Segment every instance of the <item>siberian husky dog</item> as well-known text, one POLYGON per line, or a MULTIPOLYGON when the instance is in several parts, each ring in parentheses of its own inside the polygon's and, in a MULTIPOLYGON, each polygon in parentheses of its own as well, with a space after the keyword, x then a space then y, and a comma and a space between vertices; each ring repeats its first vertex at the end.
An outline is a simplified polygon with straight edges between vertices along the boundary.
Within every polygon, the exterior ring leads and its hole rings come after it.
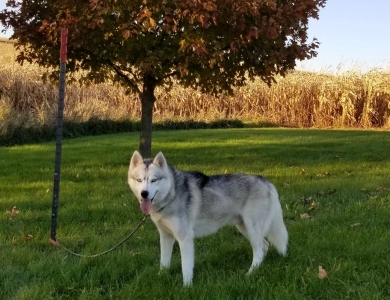
POLYGON ((248 272, 249 274, 260 265, 268 249, 270 242, 280 254, 285 255, 287 250, 288 234, 283 220, 282 211, 277 192, 273 184, 261 176, 240 174, 231 174, 208 176, 200 172, 195 171, 189 172, 176 169, 169 165, 161 152, 156 155, 154 159, 143 159, 139 152, 135 151, 131 159, 128 174, 128 184, 139 201, 142 212, 150 215, 160 234, 161 260, 161 268, 169 268, 174 241, 178 241, 180 249, 184 285, 192 284, 194 261, 194 238, 211 234, 226 225, 235 225, 240 232, 248 239, 253 249, 253 260, 248 272))

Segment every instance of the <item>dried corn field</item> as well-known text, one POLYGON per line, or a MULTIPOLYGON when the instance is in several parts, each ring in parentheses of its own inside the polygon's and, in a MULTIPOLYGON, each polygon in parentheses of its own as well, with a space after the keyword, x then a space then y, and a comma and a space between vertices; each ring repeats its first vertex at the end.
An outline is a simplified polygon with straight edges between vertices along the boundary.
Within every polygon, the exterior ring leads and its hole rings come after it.
MULTIPOLYGON (((278 76, 277 83, 270 88, 259 79, 248 82, 247 86, 235 89, 235 96, 223 95, 217 98, 191 89, 174 86, 169 93, 162 89, 157 90, 157 99, 154 111, 154 121, 175 120, 211 121, 221 119, 237 119, 249 122, 267 121, 281 126, 341 128, 390 128, 390 71, 374 70, 364 74, 352 71, 336 75, 296 71, 290 73, 284 78, 278 76)), ((16 53, 11 43, 0 42, 0 134, 4 134, 9 128, 22 125, 28 127, 54 124, 57 107, 58 87, 49 83, 43 83, 41 79, 44 70, 34 65, 25 64, 21 66, 15 62, 16 53)), ((126 89, 107 83, 87 86, 67 85, 66 96, 65 118, 69 121, 82 122, 92 118, 116 120, 130 119, 137 120, 140 116, 140 103, 136 96, 126 94, 126 89)))

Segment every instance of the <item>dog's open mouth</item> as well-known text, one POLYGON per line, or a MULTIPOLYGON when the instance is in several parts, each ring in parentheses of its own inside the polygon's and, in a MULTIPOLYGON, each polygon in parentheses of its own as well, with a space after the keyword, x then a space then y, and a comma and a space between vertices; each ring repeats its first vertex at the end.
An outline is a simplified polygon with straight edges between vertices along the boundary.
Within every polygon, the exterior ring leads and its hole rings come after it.
POLYGON ((143 198, 141 201, 140 207, 142 212, 145 214, 149 214, 152 208, 152 203, 155 197, 155 196, 151 199, 143 198))

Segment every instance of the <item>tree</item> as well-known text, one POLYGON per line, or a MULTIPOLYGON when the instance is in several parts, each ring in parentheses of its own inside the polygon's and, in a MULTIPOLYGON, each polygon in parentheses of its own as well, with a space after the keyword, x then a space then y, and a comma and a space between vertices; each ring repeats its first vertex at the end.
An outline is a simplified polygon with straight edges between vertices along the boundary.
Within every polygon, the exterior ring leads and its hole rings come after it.
MULTIPOLYGON (((165 86, 168 90, 174 81, 182 85, 198 88, 205 92, 218 94, 224 91, 232 92, 232 87, 244 85, 247 80, 258 76, 271 85, 276 74, 285 75, 287 71, 294 68, 297 60, 303 60, 316 56, 317 40, 307 41, 308 22, 310 18, 318 19, 319 9, 325 6, 326 0, 135 0, 91 0, 87 1, 69 0, 8 0, 6 9, 0 12, 0 21, 5 28, 13 28, 14 32, 11 38, 16 40, 16 47, 21 51, 17 58, 21 64, 25 61, 37 63, 45 68, 58 66, 60 27, 69 28, 67 71, 69 80, 75 80, 74 73, 80 70, 86 71, 79 82, 102 82, 109 79, 126 86, 130 92, 138 92, 142 108, 140 142, 140 152, 145 156, 151 156, 151 135, 153 106, 156 99, 154 93, 156 86, 165 86)), ((57 70, 49 75, 57 79, 57 70)))

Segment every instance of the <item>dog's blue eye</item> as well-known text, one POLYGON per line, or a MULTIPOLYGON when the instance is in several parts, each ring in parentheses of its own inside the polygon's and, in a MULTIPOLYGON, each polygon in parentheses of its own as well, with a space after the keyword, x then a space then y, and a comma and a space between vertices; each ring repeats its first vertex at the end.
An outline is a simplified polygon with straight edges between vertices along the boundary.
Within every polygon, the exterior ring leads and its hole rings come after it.
POLYGON ((152 183, 156 182, 158 180, 156 179, 152 179, 151 182, 152 183))

